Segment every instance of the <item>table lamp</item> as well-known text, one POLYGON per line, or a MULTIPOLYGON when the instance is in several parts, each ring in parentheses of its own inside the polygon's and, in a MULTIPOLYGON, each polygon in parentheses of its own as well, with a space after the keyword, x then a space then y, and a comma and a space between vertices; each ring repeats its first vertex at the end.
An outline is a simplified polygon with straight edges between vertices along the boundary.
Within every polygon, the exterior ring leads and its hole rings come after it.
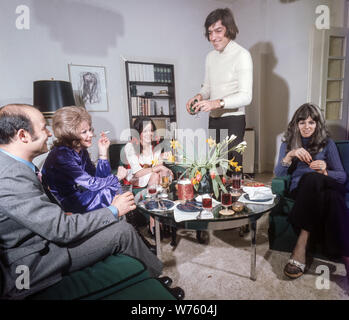
POLYGON ((75 101, 73 93, 72 85, 69 81, 51 80, 41 80, 39 81, 34 81, 33 86, 33 103, 43 114, 47 118, 51 118, 56 110, 62 107, 75 105, 75 101))

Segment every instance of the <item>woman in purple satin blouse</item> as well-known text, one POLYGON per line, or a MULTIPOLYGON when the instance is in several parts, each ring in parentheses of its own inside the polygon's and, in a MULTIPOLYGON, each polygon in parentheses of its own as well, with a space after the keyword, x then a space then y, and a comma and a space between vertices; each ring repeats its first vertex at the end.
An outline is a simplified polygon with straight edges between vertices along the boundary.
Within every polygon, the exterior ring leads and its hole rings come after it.
POLYGON ((121 192, 121 186, 119 181, 125 177, 127 173, 126 169, 119 167, 117 175, 112 174, 109 162, 107 159, 107 154, 110 142, 106 135, 102 132, 98 142, 99 158, 96 167, 92 162, 88 153, 87 148, 92 145, 93 129, 91 126, 91 117, 87 111, 81 107, 72 106, 61 108, 55 112, 52 122, 53 131, 56 138, 57 139, 45 162, 42 170, 43 178, 49 187, 51 191, 61 203, 65 211, 74 212, 87 212, 110 205, 114 196, 121 192))
POLYGON ((322 249, 326 255, 334 257, 342 257, 347 270, 347 278, 349 274, 349 239, 348 235, 349 225, 349 213, 345 203, 345 189, 344 184, 347 178, 341 162, 337 148, 333 140, 329 138, 328 130, 324 119, 319 108, 307 102, 297 109, 286 131, 283 142, 280 148, 279 156, 275 171, 276 176, 291 175, 290 197, 294 199, 295 203, 289 215, 289 220, 298 234, 298 239, 290 258, 284 269, 284 274, 293 279, 300 277, 305 272, 307 248, 312 243, 321 244, 322 249))

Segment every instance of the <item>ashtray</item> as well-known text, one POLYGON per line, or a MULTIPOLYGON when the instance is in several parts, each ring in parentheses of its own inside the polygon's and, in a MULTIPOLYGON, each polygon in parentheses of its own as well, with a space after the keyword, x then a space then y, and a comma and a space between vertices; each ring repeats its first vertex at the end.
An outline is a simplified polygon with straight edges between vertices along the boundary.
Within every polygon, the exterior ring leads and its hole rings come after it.
POLYGON ((232 209, 236 212, 241 212, 244 208, 244 204, 240 202, 234 202, 232 205, 232 209))

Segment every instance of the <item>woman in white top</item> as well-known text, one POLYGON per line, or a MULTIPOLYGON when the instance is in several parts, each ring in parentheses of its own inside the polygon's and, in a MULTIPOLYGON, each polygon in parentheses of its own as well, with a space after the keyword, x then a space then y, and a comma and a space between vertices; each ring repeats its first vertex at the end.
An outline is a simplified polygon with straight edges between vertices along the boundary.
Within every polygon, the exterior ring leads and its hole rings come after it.
POLYGON ((156 129, 154 122, 149 118, 146 117, 142 118, 137 118, 134 123, 134 128, 138 133, 138 137, 131 142, 127 143, 125 147, 125 154, 129 169, 126 179, 131 182, 134 186, 143 187, 150 185, 158 185, 160 181, 160 177, 168 173, 172 174, 171 170, 162 165, 162 161, 167 158, 168 154, 166 153, 161 153, 161 146, 154 140, 154 136, 156 129))
MULTIPOLYGON (((134 123, 134 128, 138 133, 138 137, 131 142, 127 143, 125 147, 125 154, 128 165, 128 174, 126 178, 132 185, 140 187, 146 187, 152 185, 159 185, 161 176, 171 174, 169 175, 174 176, 170 169, 162 165, 162 161, 168 157, 168 153, 161 153, 161 145, 154 139, 156 127, 153 121, 147 117, 142 118, 137 118, 134 123)), ((149 229, 150 233, 154 236, 154 222, 153 218, 150 218, 149 229)))

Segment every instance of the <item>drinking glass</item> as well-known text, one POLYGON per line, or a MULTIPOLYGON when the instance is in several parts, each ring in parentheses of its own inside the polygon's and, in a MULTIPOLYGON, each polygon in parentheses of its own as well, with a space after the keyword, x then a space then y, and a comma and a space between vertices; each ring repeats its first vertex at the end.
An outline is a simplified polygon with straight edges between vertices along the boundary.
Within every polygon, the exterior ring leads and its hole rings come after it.
POLYGON ((127 185, 121 185, 121 188, 122 194, 126 192, 131 192, 132 194, 133 185, 131 184, 127 185))
POLYGON ((149 185, 147 189, 148 193, 152 200, 154 200, 156 196, 157 192, 157 185, 149 185))
POLYGON ((234 173, 232 176, 232 189, 235 191, 239 191, 241 189, 241 185, 242 175, 241 173, 234 173))
POLYGON ((162 174, 160 180, 161 178, 160 185, 162 186, 163 190, 161 194, 160 193, 160 197, 166 197, 167 195, 168 189, 171 184, 172 180, 171 174, 169 172, 165 172, 167 173, 162 174))
POLYGON ((232 196, 232 201, 233 203, 237 202, 240 197, 242 194, 241 190, 240 189, 236 189, 231 186, 230 185, 227 189, 229 193, 230 192, 232 196))
POLYGON ((228 213, 228 207, 232 205, 232 196, 230 192, 228 191, 225 193, 226 192, 222 192, 221 199, 222 206, 226 209, 222 210, 226 213, 228 213))
POLYGON ((202 206, 204 210, 203 212, 210 212, 212 208, 212 196, 209 194, 205 194, 203 195, 202 196, 202 206))

